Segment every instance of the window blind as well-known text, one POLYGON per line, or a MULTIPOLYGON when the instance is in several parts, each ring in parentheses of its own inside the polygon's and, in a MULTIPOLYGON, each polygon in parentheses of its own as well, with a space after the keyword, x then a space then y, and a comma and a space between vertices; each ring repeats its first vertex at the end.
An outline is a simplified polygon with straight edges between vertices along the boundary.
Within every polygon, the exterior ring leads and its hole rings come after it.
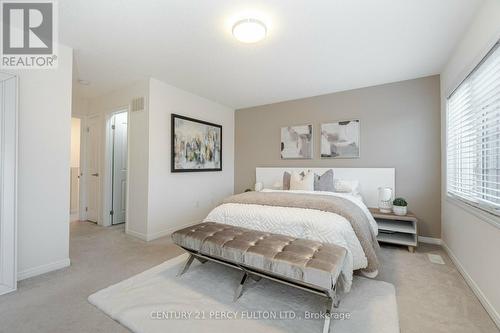
POLYGON ((500 216, 500 50, 498 42, 475 69, 455 90, 447 100, 447 193, 468 203, 500 216))

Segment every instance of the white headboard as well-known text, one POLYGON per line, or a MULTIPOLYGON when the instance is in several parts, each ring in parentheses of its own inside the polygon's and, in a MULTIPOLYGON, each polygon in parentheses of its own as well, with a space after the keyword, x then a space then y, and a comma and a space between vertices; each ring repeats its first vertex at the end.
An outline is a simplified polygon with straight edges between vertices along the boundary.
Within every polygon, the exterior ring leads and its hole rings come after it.
POLYGON ((395 183, 395 168, 293 168, 271 167, 256 167, 256 182, 262 182, 265 188, 272 188, 276 182, 282 182, 283 173, 286 171, 290 172, 295 171, 299 173, 310 170, 320 175, 329 169, 333 169, 335 179, 350 180, 358 180, 360 184, 360 192, 367 207, 378 207, 378 187, 391 187, 394 193, 396 192, 395 183))

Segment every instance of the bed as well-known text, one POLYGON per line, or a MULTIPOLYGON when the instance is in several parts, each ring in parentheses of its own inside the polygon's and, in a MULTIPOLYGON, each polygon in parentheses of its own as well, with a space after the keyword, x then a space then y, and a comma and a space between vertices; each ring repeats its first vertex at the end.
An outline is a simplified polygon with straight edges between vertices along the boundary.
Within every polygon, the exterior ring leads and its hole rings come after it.
POLYGON ((204 221, 219 223, 317 241, 338 245, 346 249, 347 255, 343 265, 340 279, 342 288, 346 292, 350 290, 354 271, 359 271, 370 277, 377 275, 379 265, 376 253, 378 246, 376 239, 377 225, 367 207, 376 205, 378 187, 387 186, 394 188, 394 169, 388 168, 273 168, 256 168, 256 181, 263 184, 264 190, 236 195, 229 198, 210 212, 204 221), (329 170, 333 170, 335 180, 354 180, 359 184, 355 192, 341 193, 329 191, 286 190, 276 188, 285 172, 311 172, 321 176, 329 170))

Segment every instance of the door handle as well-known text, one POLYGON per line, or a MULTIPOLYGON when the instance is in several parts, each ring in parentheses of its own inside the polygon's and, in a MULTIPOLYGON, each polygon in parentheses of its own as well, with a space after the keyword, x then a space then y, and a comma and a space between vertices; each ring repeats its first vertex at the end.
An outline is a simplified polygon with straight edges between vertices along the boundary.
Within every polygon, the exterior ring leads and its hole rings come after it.
POLYGON ((97 177, 100 175, 97 173, 94 173, 90 175, 97 177))

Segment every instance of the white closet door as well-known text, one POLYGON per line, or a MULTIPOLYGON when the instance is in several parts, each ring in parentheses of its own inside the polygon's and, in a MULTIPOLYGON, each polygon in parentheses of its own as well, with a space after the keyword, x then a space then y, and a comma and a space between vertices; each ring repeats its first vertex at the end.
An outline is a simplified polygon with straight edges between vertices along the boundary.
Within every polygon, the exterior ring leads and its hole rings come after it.
POLYGON ((113 213, 112 224, 124 223, 126 218, 126 205, 127 183, 127 113, 125 112, 114 115, 113 146, 113 213))

